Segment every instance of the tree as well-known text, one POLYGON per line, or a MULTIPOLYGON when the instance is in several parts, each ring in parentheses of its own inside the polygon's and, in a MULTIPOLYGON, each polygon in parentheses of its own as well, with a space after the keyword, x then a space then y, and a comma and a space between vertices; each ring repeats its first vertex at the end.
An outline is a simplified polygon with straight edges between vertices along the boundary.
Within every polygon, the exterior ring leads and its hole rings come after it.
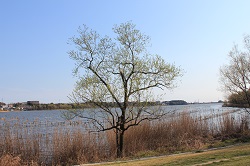
MULTIPOLYGON (((228 96, 232 95, 232 98, 236 93, 243 100, 247 103, 247 106, 249 109, 250 105, 250 98, 249 94, 250 82, 250 36, 245 34, 243 42, 245 47, 245 50, 241 51, 236 44, 229 53, 230 63, 220 68, 220 80, 223 90, 230 94, 228 96)), ((248 109, 247 109, 246 108, 246 112, 250 113, 248 109)))
POLYGON ((152 55, 148 53, 146 48, 149 43, 149 37, 141 33, 131 22, 129 22, 114 26, 113 31, 117 36, 114 40, 107 36, 101 37, 96 31, 89 29, 86 25, 78 29, 79 36, 70 38, 70 43, 74 45, 76 50, 71 50, 68 55, 75 61, 76 67, 73 72, 79 79, 76 84, 75 89, 70 98, 75 102, 82 102, 86 103, 90 106, 95 107, 90 114, 85 114, 81 111, 73 111, 69 112, 71 118, 77 116, 88 120, 94 123, 97 131, 114 130, 116 137, 117 157, 123 157, 124 134, 130 127, 135 126, 146 120, 152 120, 161 118, 165 113, 161 110, 151 110, 146 106, 152 99, 152 92, 155 88, 166 89, 171 89, 176 86, 175 82, 177 78, 181 76, 181 69, 172 64, 166 63, 163 58, 157 55, 152 55))
MULTIPOLYGON (((233 93, 228 96, 228 98, 226 106, 242 107, 245 108, 243 107, 248 107, 248 104, 245 96, 246 96, 244 92, 239 92, 237 93, 233 93)), ((250 91, 249 92, 248 90, 247 95, 250 96, 250 91)))

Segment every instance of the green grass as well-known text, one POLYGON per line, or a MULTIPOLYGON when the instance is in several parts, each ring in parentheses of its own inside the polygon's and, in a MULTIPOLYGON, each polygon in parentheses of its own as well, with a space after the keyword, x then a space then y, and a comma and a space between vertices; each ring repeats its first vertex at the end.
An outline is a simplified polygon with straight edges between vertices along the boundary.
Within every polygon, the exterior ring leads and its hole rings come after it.
POLYGON ((102 164, 100 165, 121 166, 171 166, 188 165, 192 166, 205 165, 213 166, 217 165, 230 166, 236 166, 238 165, 243 166, 250 165, 250 144, 248 143, 230 147, 228 147, 221 149, 212 150, 196 153, 190 153, 173 155, 161 157, 152 158, 132 161, 125 161, 110 163, 102 164))

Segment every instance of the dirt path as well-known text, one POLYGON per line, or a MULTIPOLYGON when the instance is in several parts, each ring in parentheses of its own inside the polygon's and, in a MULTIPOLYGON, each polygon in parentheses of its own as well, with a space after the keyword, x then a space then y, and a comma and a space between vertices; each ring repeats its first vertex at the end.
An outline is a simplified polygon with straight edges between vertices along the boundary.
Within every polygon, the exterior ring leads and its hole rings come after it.
POLYGON ((229 159, 226 159, 214 160, 207 162, 196 164, 191 166, 202 166, 209 165, 215 163, 219 163, 225 161, 229 161, 233 159, 238 159, 246 157, 250 157, 250 155, 246 155, 238 157, 233 157, 229 159))

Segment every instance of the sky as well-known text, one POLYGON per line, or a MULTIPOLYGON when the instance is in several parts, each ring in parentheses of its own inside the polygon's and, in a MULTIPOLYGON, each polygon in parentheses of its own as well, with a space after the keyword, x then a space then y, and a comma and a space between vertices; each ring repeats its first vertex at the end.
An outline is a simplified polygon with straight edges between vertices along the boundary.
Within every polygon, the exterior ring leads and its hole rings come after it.
POLYGON ((78 27, 84 24, 93 29, 102 35, 114 36, 112 29, 115 24, 120 24, 129 21, 135 24, 139 30, 151 38, 151 45, 148 49, 150 53, 162 56, 166 61, 182 68, 185 74, 179 79, 177 88, 170 90, 164 90, 165 95, 160 100, 172 100, 176 99, 185 100, 188 102, 206 102, 224 100, 225 98, 224 92, 220 91, 219 74, 220 67, 228 63, 229 60, 227 56, 234 44, 242 44, 243 34, 250 34, 250 1, 246 0, 187 0, 128 0, 124 1, 110 0, 45 0, 41 1, 27 0, 0 0, 0 101, 5 103, 22 102, 30 100, 37 100, 43 103, 55 103, 70 102, 68 96, 72 93, 77 79, 73 76, 72 71, 74 67, 74 63, 69 57, 67 52, 71 50, 72 46, 68 44, 69 38, 76 36, 78 27))

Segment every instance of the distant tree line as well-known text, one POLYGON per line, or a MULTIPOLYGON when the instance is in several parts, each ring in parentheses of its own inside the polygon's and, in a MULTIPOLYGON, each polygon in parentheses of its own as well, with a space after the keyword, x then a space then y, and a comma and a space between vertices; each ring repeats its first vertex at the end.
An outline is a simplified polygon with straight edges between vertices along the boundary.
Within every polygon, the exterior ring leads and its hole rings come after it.
MULTIPOLYGON (((17 108, 19 107, 23 107, 26 110, 60 110, 80 109, 88 108, 92 108, 97 107, 94 105, 86 102, 87 103, 58 103, 40 104, 32 104, 24 106, 22 103, 16 103, 12 105, 17 108)), ((107 102, 102 104, 108 107, 117 107, 117 104, 113 102, 107 102)), ((144 105, 146 104, 143 102, 139 103, 131 102, 130 101, 129 105, 137 106, 144 105)), ((147 105, 150 106, 156 105, 159 103, 155 102, 147 102, 147 105)))
POLYGON ((62 109, 66 110, 71 109, 81 109, 89 107, 88 104, 84 103, 59 103, 53 104, 55 103, 43 104, 26 104, 18 102, 19 103, 13 103, 11 108, 13 109, 22 110, 57 110, 62 109))
POLYGON ((27 110, 55 110, 62 109, 66 110, 71 109, 82 109, 88 107, 88 105, 84 103, 59 103, 53 104, 55 103, 51 103, 47 104, 38 104, 30 105, 25 108, 27 110))

